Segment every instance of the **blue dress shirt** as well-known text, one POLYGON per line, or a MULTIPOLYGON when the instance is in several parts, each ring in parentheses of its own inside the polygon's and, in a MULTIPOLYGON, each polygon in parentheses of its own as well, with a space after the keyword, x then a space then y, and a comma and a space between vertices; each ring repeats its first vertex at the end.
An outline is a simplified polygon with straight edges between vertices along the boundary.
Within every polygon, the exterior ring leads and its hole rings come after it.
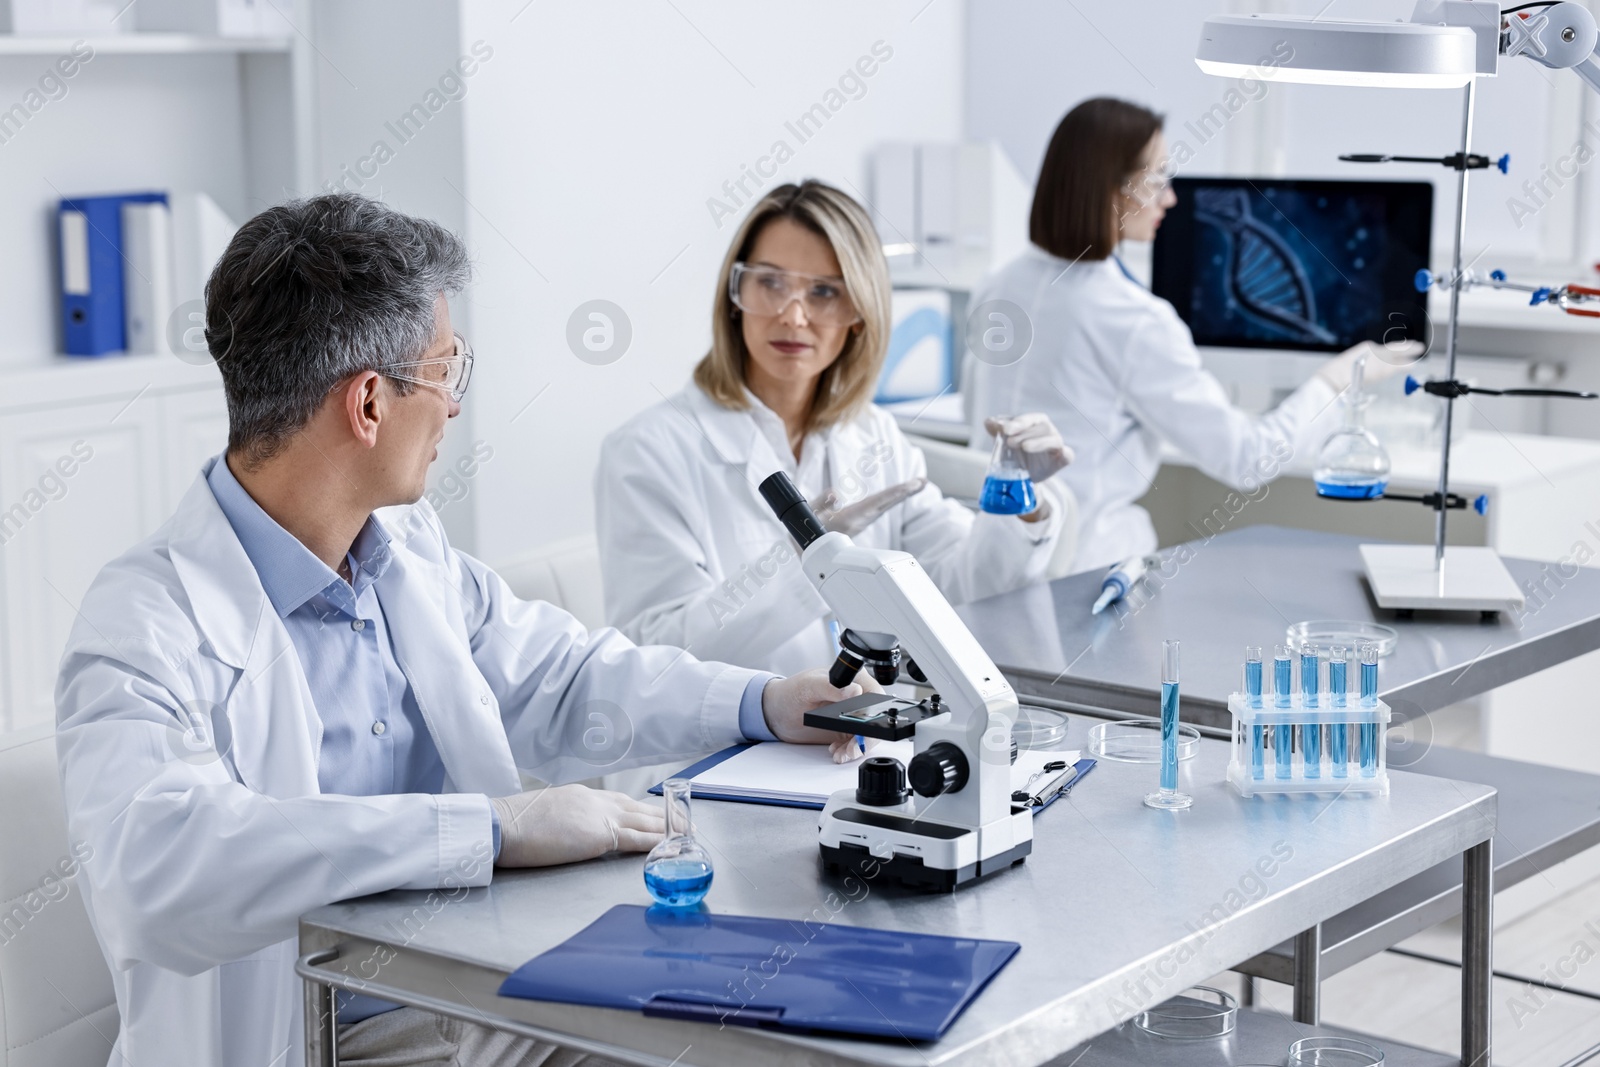
MULTIPOLYGON (((224 458, 214 465, 207 482, 290 635, 324 729, 317 772, 319 787, 323 793, 362 796, 442 792, 446 772, 435 743, 394 654, 384 613, 373 585, 393 560, 389 536, 378 521, 369 516, 345 559, 354 580, 347 582, 266 513, 237 481, 224 458)), ((777 740, 765 724, 761 695, 773 675, 752 677, 742 696, 739 712, 740 732, 752 740, 777 740)), ((342 1024, 358 1021, 401 1005, 368 996, 338 992, 338 1016, 342 1024)), ((493 813, 493 851, 499 855, 501 836, 498 815, 493 813)))

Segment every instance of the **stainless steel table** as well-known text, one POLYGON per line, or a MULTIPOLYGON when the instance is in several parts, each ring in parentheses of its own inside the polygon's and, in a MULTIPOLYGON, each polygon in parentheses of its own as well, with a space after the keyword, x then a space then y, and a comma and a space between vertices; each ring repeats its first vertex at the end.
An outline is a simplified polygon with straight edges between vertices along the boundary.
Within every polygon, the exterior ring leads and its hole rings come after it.
MULTIPOLYGON (((1166 562, 1129 599, 1097 617, 1089 615, 1100 586, 1099 574, 1083 574, 963 606, 957 610, 1019 692, 1096 709, 1143 715, 1158 714, 1161 643, 1166 637, 1183 640, 1184 719, 1205 726, 1227 728, 1226 696, 1239 687, 1243 648, 1282 642, 1288 624, 1313 619, 1380 621, 1401 631, 1397 652, 1381 662, 1380 693, 1402 719, 1412 719, 1600 647, 1600 571, 1582 568, 1521 615, 1484 620, 1478 613, 1421 613, 1408 620, 1378 608, 1367 590, 1357 548, 1364 538, 1256 525, 1166 550, 1166 562)), ((1509 558, 1505 564, 1520 584, 1543 579, 1547 565, 1509 558)))
MULTIPOLYGON (((637 855, 539 871, 497 873, 494 884, 451 901, 419 892, 396 892, 318 909, 301 920, 299 972, 307 979, 309 1064, 333 1062, 329 985, 344 987, 643 1064, 806 1064, 943 1065, 1044 1063, 1195 983, 1249 959, 1364 900, 1454 857, 1463 857, 1467 902, 1463 942, 1463 1044, 1469 1063, 1488 1063, 1492 853, 1497 798, 1489 787, 1397 771, 1388 799, 1240 799, 1223 781, 1226 747, 1209 739, 1183 768, 1181 786, 1197 798, 1189 812, 1163 813, 1143 808, 1139 799, 1154 784, 1155 767, 1104 762, 1073 794, 1038 817, 1034 854, 1024 863, 948 896, 912 893, 890 884, 837 882, 819 873, 814 812, 701 801, 694 816, 718 868, 709 904, 718 911, 1018 941, 1024 948, 938 1042, 919 1044, 789 1035, 643 1017, 637 1013, 498 998, 494 992, 510 970, 575 933, 615 902, 647 902, 637 855)), ((1075 719, 1063 747, 1082 747, 1089 719, 1075 719)))

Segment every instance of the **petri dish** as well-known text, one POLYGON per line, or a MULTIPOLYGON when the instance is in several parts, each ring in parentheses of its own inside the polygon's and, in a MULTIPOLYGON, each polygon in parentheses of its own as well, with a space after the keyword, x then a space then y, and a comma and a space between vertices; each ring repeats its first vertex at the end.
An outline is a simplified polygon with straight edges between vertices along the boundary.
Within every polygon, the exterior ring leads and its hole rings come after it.
POLYGON ((1286 642, 1297 654, 1308 642, 1324 649, 1334 645, 1341 645, 1355 651, 1365 644, 1377 644, 1380 657, 1391 655, 1396 647, 1399 635, 1394 628, 1377 623, 1352 620, 1312 620, 1291 624, 1286 630, 1286 642))
POLYGON ((1170 1040, 1198 1040, 1222 1037, 1233 1031, 1237 1017, 1237 1003, 1234 997, 1223 991, 1210 987, 1196 986, 1165 1002, 1135 1015, 1134 1022, 1138 1028, 1154 1036, 1170 1040))
POLYGON ((1369 1043, 1353 1039, 1332 1037, 1315 1037, 1298 1040, 1290 1046, 1287 1062, 1288 1067, 1381 1067, 1385 1062, 1385 1054, 1381 1049, 1369 1043))
MULTIPOLYGON (((1088 735, 1088 751, 1091 756, 1116 762, 1155 764, 1160 762, 1162 752, 1161 723, 1156 720, 1126 720, 1098 724, 1090 729, 1088 735)), ((1179 724, 1178 755, 1180 761, 1191 759, 1197 751, 1200 739, 1199 731, 1193 726, 1179 724)))
POLYGON ((1019 704, 1019 713, 1013 727, 1013 736, 1021 749, 1045 749, 1060 743, 1066 737, 1068 721, 1065 713, 1036 706, 1019 704))

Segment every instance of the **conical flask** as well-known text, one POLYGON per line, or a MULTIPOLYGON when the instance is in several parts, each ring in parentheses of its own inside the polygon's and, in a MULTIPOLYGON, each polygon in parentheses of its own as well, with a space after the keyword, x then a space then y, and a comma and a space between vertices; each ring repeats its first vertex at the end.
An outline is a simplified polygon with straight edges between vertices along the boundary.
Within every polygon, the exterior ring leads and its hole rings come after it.
POLYGON ((1386 488, 1391 468, 1389 456, 1381 443, 1364 425, 1365 411, 1373 398, 1363 390, 1365 356, 1354 365, 1350 387, 1342 399, 1343 411, 1342 427, 1329 436, 1320 451, 1313 476, 1318 496, 1352 501, 1382 497, 1386 488))

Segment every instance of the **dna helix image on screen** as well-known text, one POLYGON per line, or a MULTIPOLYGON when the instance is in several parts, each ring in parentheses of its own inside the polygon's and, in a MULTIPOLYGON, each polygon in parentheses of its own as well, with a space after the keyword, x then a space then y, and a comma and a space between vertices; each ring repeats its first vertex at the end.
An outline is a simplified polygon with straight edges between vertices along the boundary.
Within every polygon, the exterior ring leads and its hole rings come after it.
POLYGON ((1195 218, 1219 232, 1228 249, 1220 273, 1230 304, 1267 329, 1279 329, 1291 337, 1333 344, 1337 337, 1317 321, 1316 295, 1304 264, 1285 238, 1252 214, 1249 193, 1241 189, 1202 189, 1195 193, 1195 218))

